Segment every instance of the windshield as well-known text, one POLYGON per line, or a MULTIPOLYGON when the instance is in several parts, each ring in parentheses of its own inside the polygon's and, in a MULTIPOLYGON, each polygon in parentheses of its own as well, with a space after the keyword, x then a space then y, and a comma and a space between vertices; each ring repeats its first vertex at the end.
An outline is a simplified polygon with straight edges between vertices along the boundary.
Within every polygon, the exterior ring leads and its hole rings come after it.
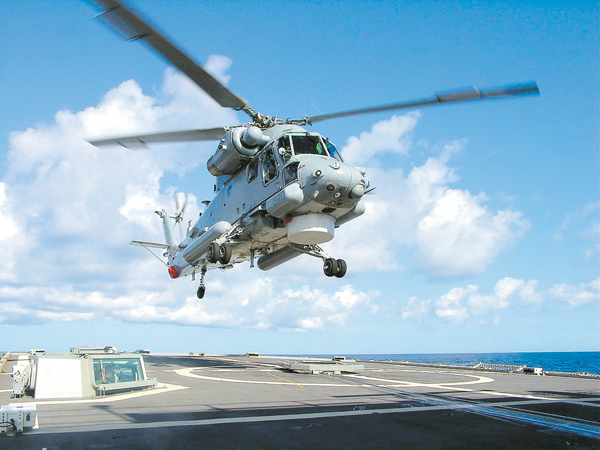
POLYGON ((329 152, 332 157, 338 160, 343 162, 341 155, 334 144, 329 141, 329 139, 326 139, 325 141, 328 147, 329 152))
POLYGON ((319 155, 328 156, 326 148, 323 142, 319 136, 305 135, 293 135, 292 138, 293 150, 296 155, 303 154, 314 154, 319 155))

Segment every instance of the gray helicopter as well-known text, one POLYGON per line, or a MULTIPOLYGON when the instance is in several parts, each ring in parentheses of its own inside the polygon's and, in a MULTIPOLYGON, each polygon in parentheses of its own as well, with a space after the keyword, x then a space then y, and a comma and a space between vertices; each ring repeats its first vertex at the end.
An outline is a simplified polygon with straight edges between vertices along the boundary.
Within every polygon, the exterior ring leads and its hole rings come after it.
POLYGON ((336 228, 362 215, 366 209, 362 197, 371 190, 365 171, 345 163, 336 146, 326 138, 302 127, 326 120, 362 114, 440 104, 539 93, 537 85, 533 82, 483 90, 473 88, 435 94, 430 98, 290 120, 283 120, 259 113, 203 69, 139 16, 116 0, 93 0, 105 10, 98 17, 130 41, 141 40, 187 76, 219 104, 245 113, 252 119, 246 124, 204 129, 113 138, 91 141, 94 146, 115 145, 132 148, 154 143, 200 141, 219 141, 217 148, 207 163, 208 171, 216 177, 215 195, 194 225, 189 224, 185 238, 179 243, 175 236, 173 225, 182 221, 187 199, 176 195, 176 211, 172 216, 164 210, 155 212, 162 218, 166 244, 133 240, 132 245, 163 249, 170 277, 174 279, 190 275, 193 281, 198 274, 201 282, 196 295, 202 299, 205 293, 204 276, 211 269, 227 269, 249 260, 251 268, 256 264, 262 270, 269 270, 303 254, 322 259, 325 276, 342 278, 347 270, 346 261, 330 257, 319 245, 332 240, 336 228))

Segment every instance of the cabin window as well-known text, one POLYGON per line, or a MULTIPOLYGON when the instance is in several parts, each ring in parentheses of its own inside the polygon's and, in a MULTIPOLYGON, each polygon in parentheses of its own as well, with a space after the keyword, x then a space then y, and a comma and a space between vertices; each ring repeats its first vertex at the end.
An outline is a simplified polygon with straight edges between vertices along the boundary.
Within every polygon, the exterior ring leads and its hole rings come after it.
POLYGON ((252 182, 258 175, 258 170, 259 159, 252 160, 249 165, 247 171, 248 177, 248 183, 252 182))
POLYGON ((100 358, 96 359, 93 359, 94 381, 97 386, 105 384, 143 380, 142 369, 141 370, 140 360, 136 358, 119 358, 111 359, 100 358))
POLYGON ((298 169, 299 163, 297 162, 293 162, 285 167, 283 170, 283 181, 284 185, 287 185, 294 181, 298 179, 298 169))
POLYGON ((317 155, 328 156, 326 148, 323 142, 319 136, 309 135, 292 135, 293 150, 296 155, 303 154, 315 154, 317 155))
POLYGON ((267 184, 277 177, 277 165, 274 153, 272 148, 267 151, 264 155, 262 159, 262 171, 264 184, 267 184))

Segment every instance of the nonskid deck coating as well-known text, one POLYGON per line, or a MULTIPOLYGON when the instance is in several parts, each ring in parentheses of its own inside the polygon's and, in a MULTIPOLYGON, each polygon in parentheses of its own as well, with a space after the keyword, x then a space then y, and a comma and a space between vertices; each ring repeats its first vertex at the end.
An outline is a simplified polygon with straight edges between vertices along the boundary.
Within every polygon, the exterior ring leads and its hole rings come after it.
MULTIPOLYGON (((365 362, 365 369, 361 374, 336 376, 295 373, 281 370, 277 364, 286 357, 276 358, 161 356, 149 356, 145 358, 149 376, 158 378, 161 387, 150 391, 81 401, 32 401, 37 404, 39 426, 18 437, 0 437, 0 448, 10 443, 10 448, 88 448, 99 446, 110 448, 196 448, 199 442, 210 448, 302 448, 308 444, 322 449, 341 445, 352 448, 452 448, 470 448, 482 445, 495 448, 507 448, 511 442, 546 448, 576 447, 597 449, 600 445, 600 381, 595 380, 435 368, 365 362), (235 434, 244 432, 244 439, 235 434)), ((0 374, 0 404, 32 402, 28 399, 16 401, 9 399, 10 378, 0 374)))

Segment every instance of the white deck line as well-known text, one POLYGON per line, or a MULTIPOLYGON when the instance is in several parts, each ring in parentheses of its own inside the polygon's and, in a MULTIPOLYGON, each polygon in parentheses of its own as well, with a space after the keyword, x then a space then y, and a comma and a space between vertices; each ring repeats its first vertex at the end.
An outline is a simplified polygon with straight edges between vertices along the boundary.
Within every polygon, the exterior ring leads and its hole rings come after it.
POLYGON ((288 414, 264 416, 238 417, 176 421, 166 421, 143 423, 120 423, 78 427, 53 428, 32 430, 29 434, 78 433, 100 431, 162 428, 173 427, 202 426, 229 424, 265 422, 312 419, 363 416, 377 414, 409 413, 413 412, 458 409, 470 410, 472 412, 488 416, 524 422, 539 426, 600 439, 600 427, 583 424, 568 420, 540 417, 533 414, 500 410, 493 407, 520 406, 547 403, 543 400, 525 400, 512 402, 490 403, 483 405, 462 404, 449 401, 442 405, 414 407, 374 409, 312 413, 288 414))
MULTIPOLYGON (((489 383, 495 380, 491 378, 475 375, 459 374, 456 376, 475 378, 477 379, 461 382, 453 382, 437 384, 438 383, 417 383, 391 379, 378 378, 356 375, 345 375, 349 377, 382 382, 386 383, 383 387, 438 387, 441 389, 457 389, 457 386, 465 384, 467 385, 483 383, 489 383)), ((194 378, 232 383, 253 384, 284 385, 290 385, 288 383, 273 381, 244 380, 228 378, 222 378, 214 376, 199 375, 191 372, 200 370, 202 368, 186 368, 173 371, 182 376, 194 378)), ((308 383, 302 382, 301 384, 305 386, 326 387, 369 387, 372 385, 362 385, 341 383, 308 383)))
POLYGON ((33 405, 37 406, 42 405, 58 405, 94 403, 111 403, 136 398, 172 392, 189 388, 186 386, 167 384, 158 384, 155 389, 123 394, 114 394, 109 396, 97 397, 89 399, 48 400, 25 402, 18 402, 8 403, 12 406, 25 405, 33 405))

